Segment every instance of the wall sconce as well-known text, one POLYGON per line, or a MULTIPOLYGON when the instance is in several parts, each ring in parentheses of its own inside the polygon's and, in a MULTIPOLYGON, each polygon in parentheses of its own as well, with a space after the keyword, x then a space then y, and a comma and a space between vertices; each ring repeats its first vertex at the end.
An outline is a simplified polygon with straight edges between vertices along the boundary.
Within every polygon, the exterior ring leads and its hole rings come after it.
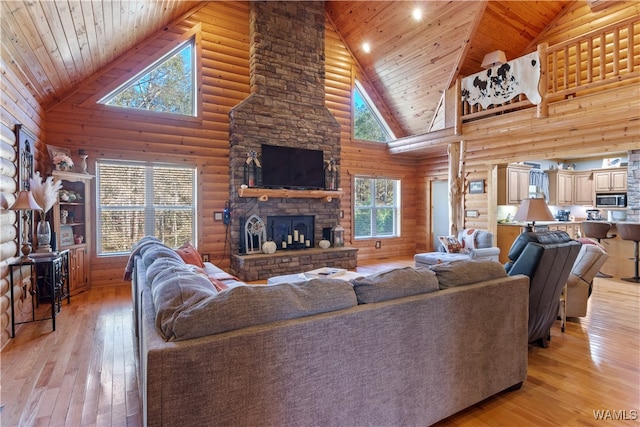
POLYGON ((532 221, 532 224, 527 224, 526 231, 534 231, 535 221, 553 221, 554 219, 546 203, 545 199, 541 198, 534 198, 522 200, 514 219, 516 221, 532 221))
POLYGON ((484 69, 489 68, 506 63, 507 61, 505 52, 500 50, 496 50, 485 55, 481 65, 484 69))
POLYGON ((23 190, 19 192, 15 201, 8 209, 16 211, 23 211, 22 220, 23 218, 23 229, 21 253, 22 253, 21 262, 31 261, 30 255, 32 249, 29 240, 29 234, 28 232, 30 215, 26 212, 36 210, 42 210, 42 209, 35 200, 31 192, 29 191, 23 190))

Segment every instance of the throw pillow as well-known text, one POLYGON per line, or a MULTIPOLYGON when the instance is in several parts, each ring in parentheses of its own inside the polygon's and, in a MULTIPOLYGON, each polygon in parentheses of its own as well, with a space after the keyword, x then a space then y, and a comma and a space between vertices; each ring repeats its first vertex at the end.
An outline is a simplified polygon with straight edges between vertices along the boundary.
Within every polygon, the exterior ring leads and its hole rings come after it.
POLYGON ((372 276, 352 280, 353 287, 359 304, 373 303, 398 298, 436 291, 439 289, 436 275, 431 271, 427 269, 414 269, 409 267, 386 271, 372 276))
POLYGON ((446 253, 460 253, 462 245, 457 240, 456 236, 451 235, 449 236, 438 236, 438 240, 439 239, 446 253))
POLYGON ((466 260, 457 260, 433 265, 428 268, 436 273, 439 284, 441 289, 470 284, 489 280, 506 277, 507 274, 504 268, 499 262, 487 260, 472 259, 466 260))
POLYGON ((202 258, 198 251, 193 247, 189 241, 187 241, 179 248, 175 250, 178 255, 183 259, 185 263, 195 265, 199 267, 204 268, 204 263, 202 262, 202 258))
POLYGON ((461 239, 460 243, 463 250, 468 252, 475 249, 479 247, 477 241, 478 234, 480 230, 472 229, 464 229, 460 234, 461 239))
POLYGON ((208 276, 209 279, 218 292, 222 291, 229 288, 224 282, 211 276, 208 276))

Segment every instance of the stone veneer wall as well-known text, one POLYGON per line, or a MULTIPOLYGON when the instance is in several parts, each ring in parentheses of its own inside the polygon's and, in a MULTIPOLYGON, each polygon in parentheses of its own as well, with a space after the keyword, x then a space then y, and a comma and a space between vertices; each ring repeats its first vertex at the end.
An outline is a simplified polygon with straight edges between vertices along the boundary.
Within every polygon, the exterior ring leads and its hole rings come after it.
POLYGON ((627 216, 627 220, 630 221, 640 222, 640 150, 634 150, 628 152, 627 201, 628 209, 627 216))
POLYGON ((324 47, 325 17, 324 2, 250 2, 250 96, 230 111, 230 204, 233 210, 230 231, 230 243, 232 254, 238 254, 242 220, 255 213, 265 221, 268 215, 315 215, 314 239, 317 243, 322 238, 322 229, 335 226, 339 218, 340 203, 337 198, 328 203, 318 199, 272 198, 265 202, 259 202, 254 198, 240 198, 237 193, 244 180, 243 168, 249 151, 254 150, 259 153, 263 144, 323 150, 325 160, 334 159, 340 165, 340 125, 325 106, 324 94, 325 64, 324 47))

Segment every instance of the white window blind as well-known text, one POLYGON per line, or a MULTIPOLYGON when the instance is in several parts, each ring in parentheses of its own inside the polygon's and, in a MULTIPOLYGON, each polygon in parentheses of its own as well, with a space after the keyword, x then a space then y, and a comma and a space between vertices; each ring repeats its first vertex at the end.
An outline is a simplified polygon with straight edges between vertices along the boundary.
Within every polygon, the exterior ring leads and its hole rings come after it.
POLYGON ((171 247, 178 247, 188 240, 194 241, 196 233, 195 220, 196 214, 195 179, 195 168, 171 165, 128 162, 99 161, 97 168, 97 246, 98 255, 119 254, 129 252, 132 245, 145 235, 155 236, 171 247))

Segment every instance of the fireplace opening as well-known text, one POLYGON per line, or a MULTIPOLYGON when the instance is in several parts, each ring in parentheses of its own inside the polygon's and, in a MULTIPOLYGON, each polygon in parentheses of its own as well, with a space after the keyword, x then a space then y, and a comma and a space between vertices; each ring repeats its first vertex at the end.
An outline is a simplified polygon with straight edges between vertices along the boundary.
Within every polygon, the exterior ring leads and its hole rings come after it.
POLYGON ((314 221, 315 217, 310 215, 304 215, 300 216, 267 216, 267 239, 275 242, 278 250, 289 249, 297 249, 312 248, 315 246, 314 235, 314 221))

